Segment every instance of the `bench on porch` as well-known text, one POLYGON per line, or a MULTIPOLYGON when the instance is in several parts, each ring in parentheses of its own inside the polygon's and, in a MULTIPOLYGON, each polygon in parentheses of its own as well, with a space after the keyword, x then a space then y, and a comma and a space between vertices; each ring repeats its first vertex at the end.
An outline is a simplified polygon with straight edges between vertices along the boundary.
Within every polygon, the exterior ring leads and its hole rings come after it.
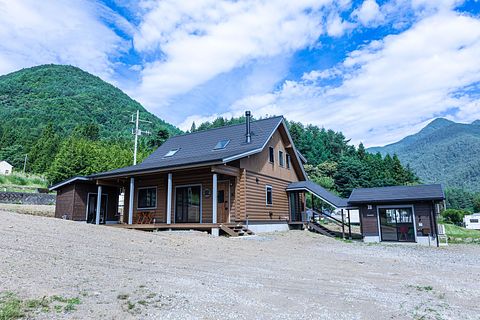
POLYGON ((137 224, 152 224, 153 222, 155 213, 153 212, 146 211, 136 212, 134 223, 137 224))

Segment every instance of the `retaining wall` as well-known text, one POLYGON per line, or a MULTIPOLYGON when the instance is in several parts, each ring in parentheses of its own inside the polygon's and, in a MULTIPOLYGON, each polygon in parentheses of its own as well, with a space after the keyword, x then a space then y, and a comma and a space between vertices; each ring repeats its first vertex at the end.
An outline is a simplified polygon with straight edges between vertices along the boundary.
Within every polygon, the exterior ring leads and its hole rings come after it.
POLYGON ((55 194, 30 193, 14 192, 0 192, 0 203, 22 204, 39 205, 51 205, 55 204, 56 196, 55 194))

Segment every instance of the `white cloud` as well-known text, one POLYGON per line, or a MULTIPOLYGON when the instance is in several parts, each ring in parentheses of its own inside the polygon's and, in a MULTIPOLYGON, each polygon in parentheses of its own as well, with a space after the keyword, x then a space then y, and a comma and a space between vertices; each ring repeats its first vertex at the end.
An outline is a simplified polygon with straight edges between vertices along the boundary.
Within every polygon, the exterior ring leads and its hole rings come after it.
POLYGON ((353 12, 352 16, 356 17, 364 26, 375 25, 381 22, 384 18, 379 6, 375 0, 365 0, 360 7, 353 12))
POLYGON ((0 74, 14 71, 20 68, 49 63, 66 64, 72 64, 107 79, 112 79, 114 75, 112 60, 121 52, 128 49, 129 43, 124 41, 102 22, 102 18, 115 24, 125 32, 133 32, 126 20, 122 19, 105 7, 95 2, 62 0, 56 1, 40 1, 32 0, 18 1, 0 0, 0 74))
POLYGON ((206 0, 177 2, 179 1, 148 2, 150 10, 145 16, 134 39, 135 48, 146 55, 161 49, 162 55, 158 59, 146 64, 142 72, 142 82, 136 94, 139 100, 153 108, 157 107, 174 95, 183 93, 221 74, 242 66, 249 61, 287 54, 299 49, 313 44, 324 31, 322 9, 332 1, 328 0, 319 1, 311 0, 292 1, 282 0, 261 2, 255 1, 224 1, 206 0))
POLYGON ((478 99, 462 92, 464 87, 480 82, 480 19, 451 12, 439 11, 438 13, 419 22, 410 29, 398 35, 391 35, 380 41, 376 41, 354 52, 340 65, 325 71, 315 71, 304 75, 304 81, 286 81, 281 89, 272 94, 258 95, 245 98, 233 105, 231 112, 239 115, 244 106, 256 106, 256 114, 285 114, 289 119, 315 124, 342 131, 355 142, 367 140, 367 145, 377 145, 395 141, 417 130, 422 123, 438 115, 449 114, 454 110, 459 111, 451 116, 454 120, 471 121, 478 117, 480 113, 478 99), (341 85, 334 88, 322 86, 314 81, 338 74, 338 70, 342 70, 341 85))

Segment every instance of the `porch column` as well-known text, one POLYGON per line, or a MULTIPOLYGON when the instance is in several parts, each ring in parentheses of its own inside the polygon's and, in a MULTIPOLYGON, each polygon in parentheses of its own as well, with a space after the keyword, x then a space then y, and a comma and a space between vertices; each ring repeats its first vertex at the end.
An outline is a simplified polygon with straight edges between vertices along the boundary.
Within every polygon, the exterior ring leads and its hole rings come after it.
POLYGON ((167 203, 166 216, 166 220, 167 224, 171 224, 171 220, 172 202, 172 173, 168 173, 167 193, 167 203))
MULTIPOLYGON (((215 172, 213 175, 212 200, 212 223, 216 224, 217 222, 217 175, 215 172)), ((219 228, 212 228, 211 232, 213 236, 219 236, 219 228)))
POLYGON ((102 190, 102 186, 100 185, 98 185, 97 197, 96 212, 96 224, 99 225, 100 223, 100 216, 101 206, 102 190))
POLYGON ((134 179, 132 176, 130 179, 129 199, 129 205, 128 220, 128 224, 132 224, 133 222, 133 215, 134 197, 134 179))

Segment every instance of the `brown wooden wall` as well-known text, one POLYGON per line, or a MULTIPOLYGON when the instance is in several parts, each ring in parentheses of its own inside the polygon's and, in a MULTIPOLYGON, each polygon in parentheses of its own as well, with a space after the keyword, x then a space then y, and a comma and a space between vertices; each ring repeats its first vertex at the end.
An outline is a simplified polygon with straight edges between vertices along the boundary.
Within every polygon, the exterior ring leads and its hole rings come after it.
MULTIPOLYGON (((98 191, 97 186, 90 183, 80 182, 76 182, 60 187, 57 191, 57 196, 55 212, 55 217, 62 218, 65 214, 68 219, 79 221, 85 221, 86 219, 87 201, 88 193, 97 193, 98 191)), ((107 220, 113 220, 117 219, 119 189, 115 187, 106 187, 105 185, 102 189, 102 194, 107 194, 108 198, 107 207, 107 220)))
POLYGON ((55 216, 57 218, 61 218, 65 215, 67 219, 72 219, 74 200, 74 184, 70 184, 65 186, 58 189, 56 197, 55 216))
POLYGON ((288 195, 285 189, 291 182, 268 176, 248 171, 246 173, 246 211, 249 221, 285 221, 289 219, 289 210, 288 195), (272 186, 272 191, 273 205, 266 205, 266 185, 272 186))
POLYGON ((289 170, 286 166, 286 153, 290 154, 291 160, 294 156, 291 148, 287 149, 286 146, 287 141, 283 141, 281 134, 277 131, 276 131, 263 151, 255 155, 241 159, 240 162, 240 167, 249 171, 254 172, 289 181, 298 181, 299 179, 293 161, 292 161, 289 170), (269 147, 274 147, 274 163, 269 162, 269 147), (279 150, 284 152, 284 166, 280 166, 279 161, 279 156, 278 154, 279 150))
MULTIPOLYGON (((388 203, 382 204, 377 204, 381 206, 384 205, 392 206, 397 205, 401 206, 404 205, 413 205, 414 207, 415 220, 417 232, 417 236, 422 236, 423 234, 422 229, 429 229, 430 231, 434 228, 431 222, 431 215, 434 208, 431 202, 415 202, 413 203, 400 203, 392 204, 388 203), (424 225, 420 226, 420 222, 424 225)), ((365 236, 379 236, 378 224, 377 205, 372 205, 372 209, 370 210, 367 209, 367 205, 362 205, 359 210, 360 214, 362 234, 365 236)))

